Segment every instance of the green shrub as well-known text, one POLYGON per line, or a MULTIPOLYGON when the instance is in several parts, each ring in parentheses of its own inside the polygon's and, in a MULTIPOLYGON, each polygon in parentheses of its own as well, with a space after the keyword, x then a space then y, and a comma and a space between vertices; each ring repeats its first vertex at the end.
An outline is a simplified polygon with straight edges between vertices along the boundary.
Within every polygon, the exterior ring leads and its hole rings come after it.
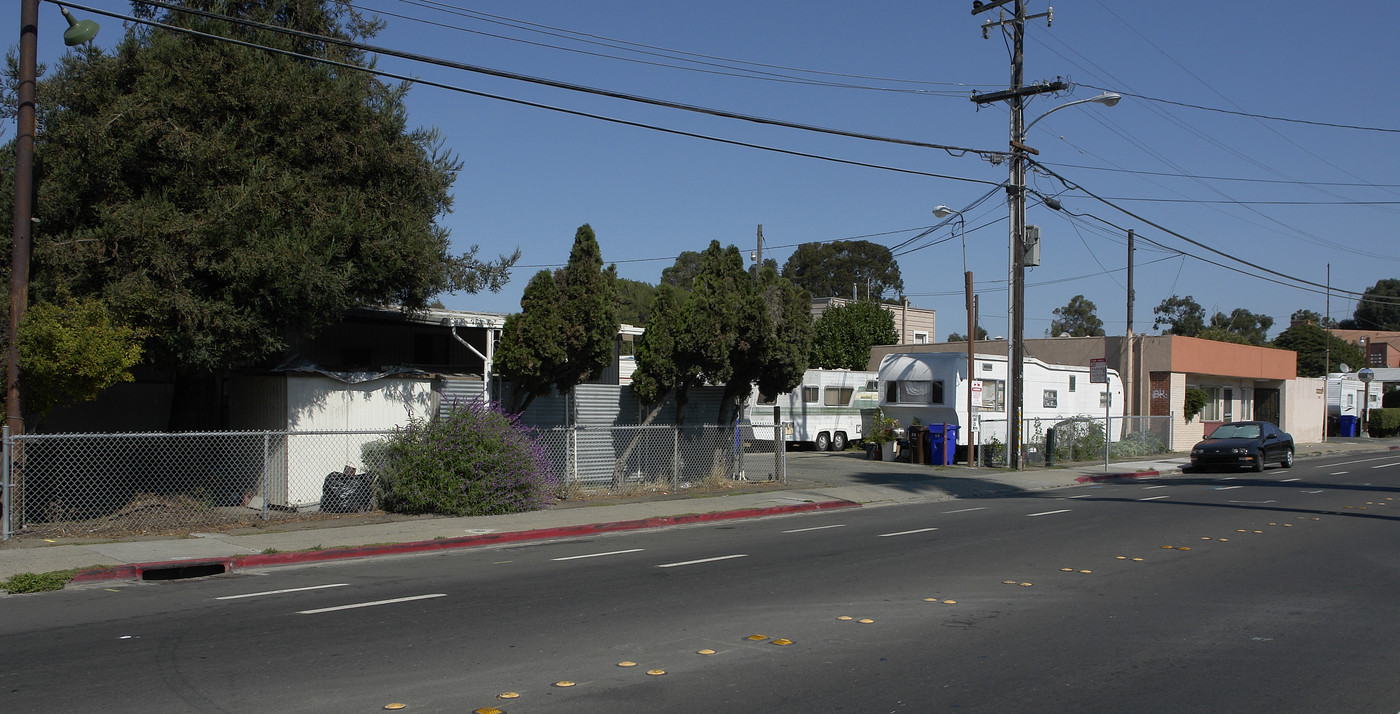
POLYGON ((381 465, 378 480, 381 505, 384 510, 403 513, 429 513, 449 515, 493 515, 541 509, 553 497, 559 485, 549 473, 548 460, 541 446, 532 438, 531 430, 490 404, 477 401, 453 409, 439 420, 414 420, 389 439, 367 445, 362 452, 381 465))
POLYGON ((72 570, 54 571, 43 573, 18 573, 5 580, 0 582, 0 589, 13 594, 32 593, 60 590, 81 570, 72 570))
POLYGON ((1202 389, 1195 387, 1189 387, 1185 390, 1184 397, 1184 413, 1185 421, 1189 423, 1203 410, 1209 399, 1209 395, 1202 389))
POLYGON ((1118 441, 1112 443, 1110 447, 1110 453, 1113 458, 1135 457, 1162 454, 1167 452, 1165 444, 1161 438, 1151 431, 1136 431, 1128 434, 1118 441))
POLYGON ((1368 419, 1368 433, 1373 437, 1388 437, 1400 434, 1400 408, 1379 408, 1369 410, 1368 419))

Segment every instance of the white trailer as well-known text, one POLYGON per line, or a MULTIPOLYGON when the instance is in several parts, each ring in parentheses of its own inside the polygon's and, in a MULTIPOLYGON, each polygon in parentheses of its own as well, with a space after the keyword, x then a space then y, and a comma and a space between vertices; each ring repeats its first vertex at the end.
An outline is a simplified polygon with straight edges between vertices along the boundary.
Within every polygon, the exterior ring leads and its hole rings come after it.
MULTIPOLYGON (((885 417, 897 419, 901 428, 907 428, 916 417, 924 425, 940 423, 959 425, 958 445, 968 444, 968 384, 967 355, 960 353, 897 353, 884 356, 879 369, 879 405, 885 417)), ((1115 370, 1107 370, 1108 383, 1090 383, 1090 367, 1048 364, 1028 357, 1023 365, 1024 385, 1022 408, 1023 435, 1039 420, 1048 427, 1061 420, 1076 417, 1123 416, 1123 382, 1115 370)), ((974 387, 980 387, 981 405, 973 408, 980 421, 979 443, 985 444, 994 438, 1004 444, 1007 438, 1006 407, 1007 357, 1003 355, 974 355, 974 387)))
POLYGON ((780 407, 780 420, 793 423, 786 436, 786 440, 810 445, 820 451, 845 449, 848 444, 863 439, 862 410, 872 410, 878 406, 877 382, 878 372, 814 369, 805 371, 802 385, 790 392, 779 394, 774 400, 766 401, 755 391, 749 401, 747 415, 751 422, 770 423, 774 406, 780 407))

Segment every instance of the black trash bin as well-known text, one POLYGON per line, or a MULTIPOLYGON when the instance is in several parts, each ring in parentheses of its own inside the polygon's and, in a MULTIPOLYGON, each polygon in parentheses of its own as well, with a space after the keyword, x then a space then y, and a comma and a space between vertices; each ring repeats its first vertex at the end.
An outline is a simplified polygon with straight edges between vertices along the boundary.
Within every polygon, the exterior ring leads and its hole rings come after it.
POLYGON ((370 510, 372 497, 373 477, 369 472, 353 474, 347 474, 340 472, 330 472, 324 480, 320 510, 324 512, 341 513, 356 513, 370 510))

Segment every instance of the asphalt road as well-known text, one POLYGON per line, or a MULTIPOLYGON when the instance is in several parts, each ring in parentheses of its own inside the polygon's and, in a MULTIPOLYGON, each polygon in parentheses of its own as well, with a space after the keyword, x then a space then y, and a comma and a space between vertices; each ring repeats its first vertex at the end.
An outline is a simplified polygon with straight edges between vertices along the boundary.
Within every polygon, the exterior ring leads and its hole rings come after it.
POLYGON ((1400 712, 1395 594, 1400 587, 1400 454, 1311 459, 1260 474, 1199 474, 935 503, 860 509, 399 558, 262 571, 207 579, 83 589, 0 599, 0 709, 6 712, 187 711, 371 712, 397 702, 416 712, 459 712, 494 707, 505 712, 1099 712, 1400 712))

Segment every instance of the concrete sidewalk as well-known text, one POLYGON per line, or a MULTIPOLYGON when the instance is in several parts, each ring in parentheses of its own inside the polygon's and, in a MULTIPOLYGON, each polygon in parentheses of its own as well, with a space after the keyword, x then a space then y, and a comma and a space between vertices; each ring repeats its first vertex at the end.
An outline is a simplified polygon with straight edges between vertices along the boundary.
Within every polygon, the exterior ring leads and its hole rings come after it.
MULTIPOLYGON (((167 578, 232 571, 242 568, 399 554, 731 519, 790 514, 830 509, 1035 492, 1088 482, 1179 474, 1189 459, 1176 455, 1138 461, 1071 465, 1065 468, 1031 469, 1017 472, 956 466, 936 468, 900 463, 870 462, 851 454, 803 454, 803 476, 789 479, 788 488, 695 498, 656 498, 603 505, 559 507, 535 512, 497 516, 420 518, 347 526, 330 522, 303 523, 293 530, 235 535, 216 533, 194 534, 190 537, 70 543, 18 537, 0 545, 0 581, 16 574, 95 567, 74 579, 80 581, 167 578)), ((1298 444, 1298 458, 1338 452, 1374 452, 1400 449, 1400 439, 1340 439, 1322 444, 1298 444)))

